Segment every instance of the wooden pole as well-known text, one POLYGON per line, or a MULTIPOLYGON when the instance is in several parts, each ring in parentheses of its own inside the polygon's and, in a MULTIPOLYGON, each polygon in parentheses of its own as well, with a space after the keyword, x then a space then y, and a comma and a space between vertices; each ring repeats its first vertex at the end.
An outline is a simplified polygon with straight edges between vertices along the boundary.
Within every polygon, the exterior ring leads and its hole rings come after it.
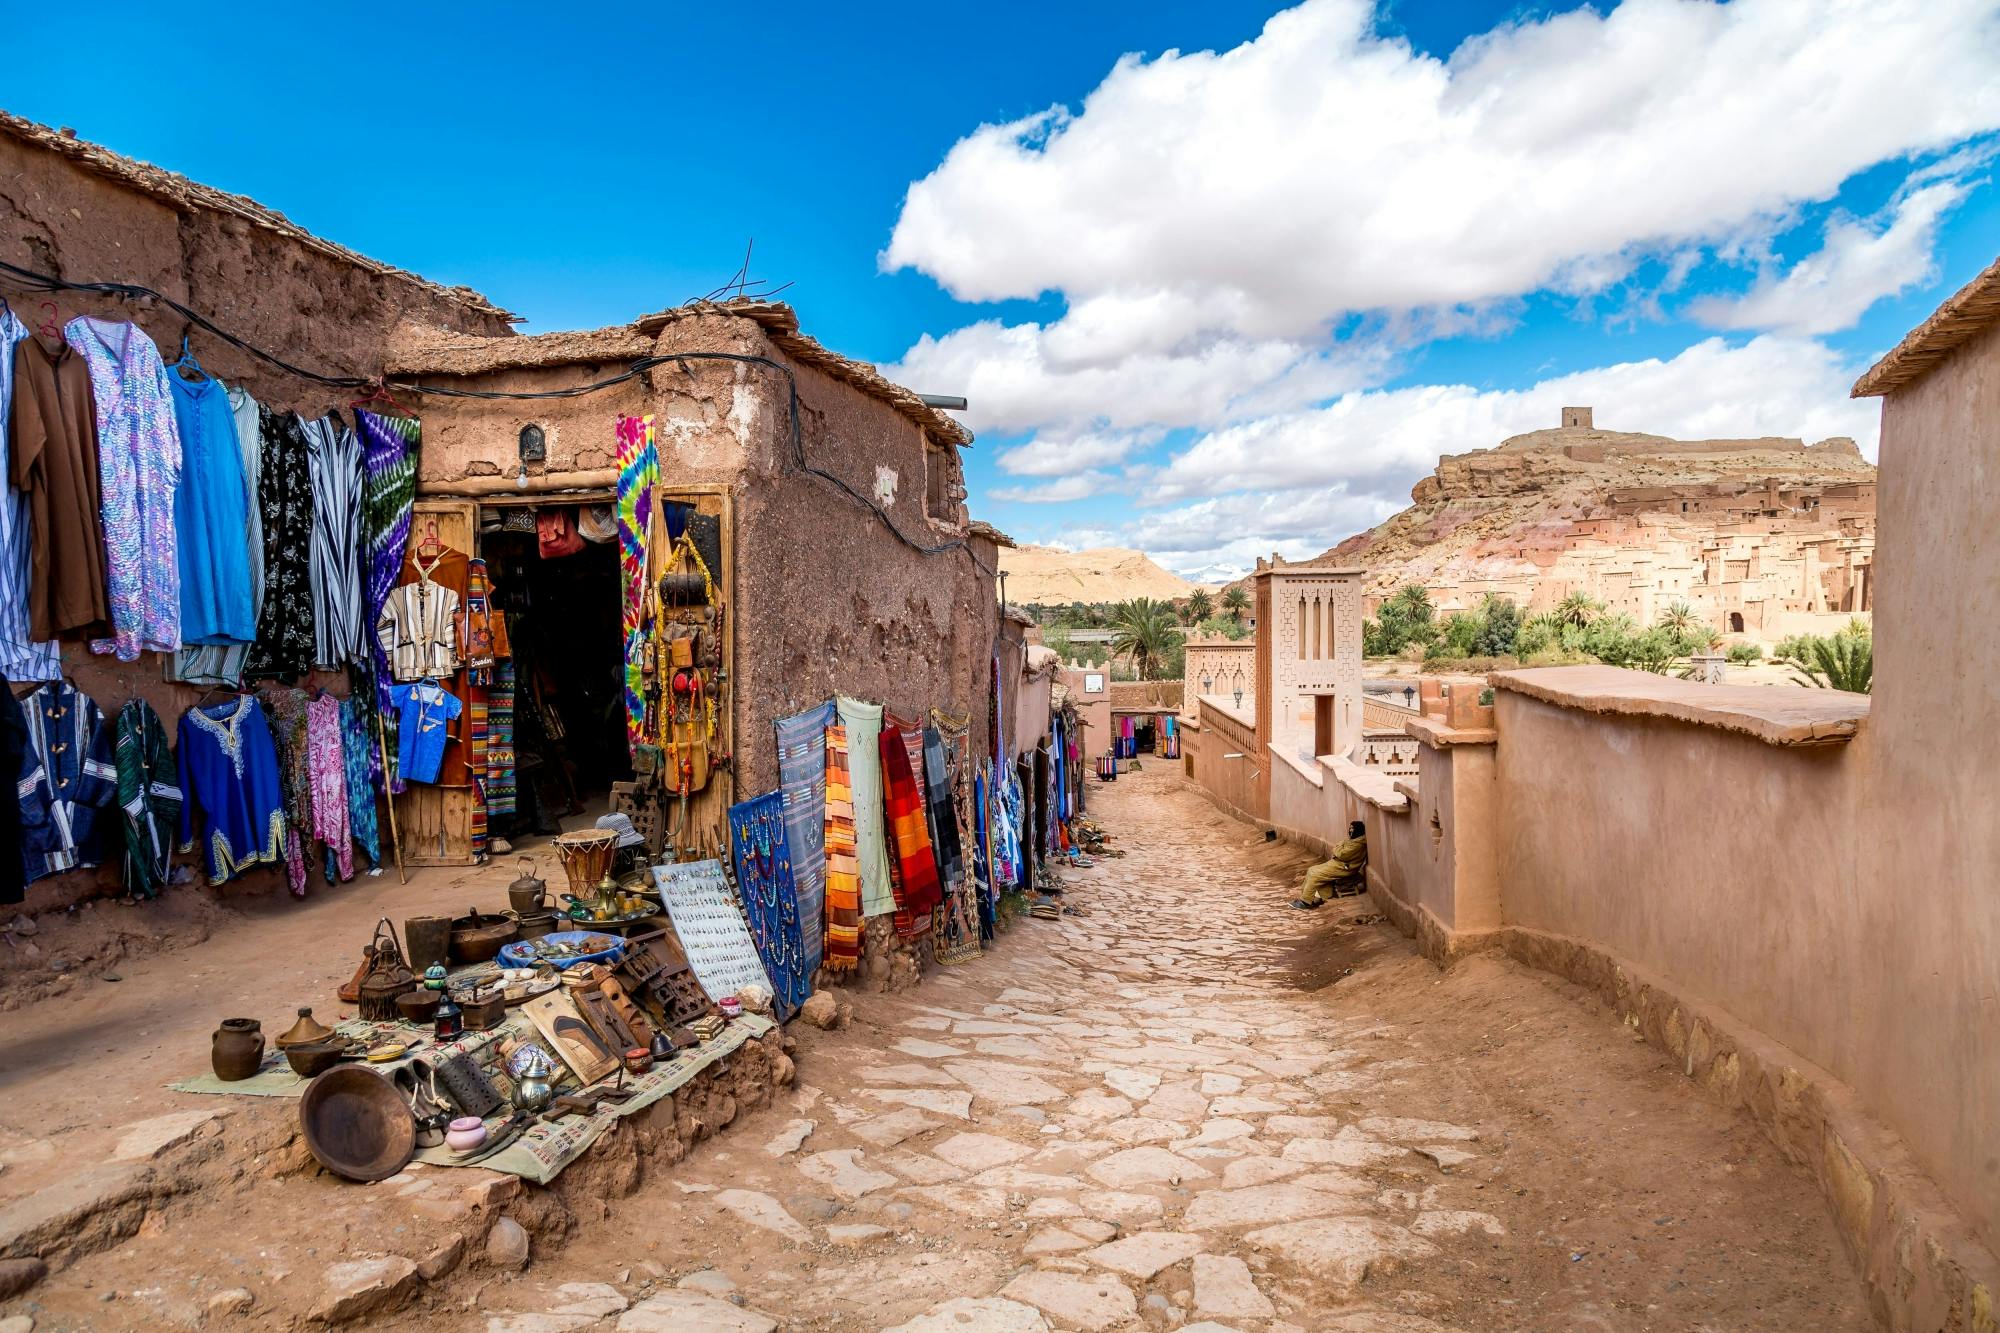
POLYGON ((384 720, 378 707, 377 715, 378 743, 385 780, 385 795, 388 808, 391 846, 399 876, 399 883, 407 886, 407 880, 400 841, 396 826, 394 785, 388 779, 393 770, 386 745, 386 730, 384 720))

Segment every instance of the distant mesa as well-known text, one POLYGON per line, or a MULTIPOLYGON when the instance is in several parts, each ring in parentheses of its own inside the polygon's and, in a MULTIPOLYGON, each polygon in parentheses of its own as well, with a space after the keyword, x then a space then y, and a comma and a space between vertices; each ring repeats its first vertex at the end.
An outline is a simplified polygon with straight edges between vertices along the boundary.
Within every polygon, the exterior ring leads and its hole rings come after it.
POLYGON ((1111 547, 1072 551, 1028 545, 1000 551, 1000 569, 1006 577, 1006 598, 1012 605, 1047 605, 1113 603, 1142 597, 1168 601, 1186 597, 1203 587, 1168 571, 1140 551, 1111 547))

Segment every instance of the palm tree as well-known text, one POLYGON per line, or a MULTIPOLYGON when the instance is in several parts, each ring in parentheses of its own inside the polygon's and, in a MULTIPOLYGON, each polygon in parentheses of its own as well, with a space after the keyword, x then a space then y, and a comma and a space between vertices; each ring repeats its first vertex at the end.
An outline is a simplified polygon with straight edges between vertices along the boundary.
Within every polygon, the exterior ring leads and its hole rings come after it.
POLYGON ((1239 622, 1243 621, 1250 605, 1250 598, 1241 586, 1230 586, 1222 595, 1221 604, 1230 616, 1239 622))
POLYGON ((1183 622, 1190 625, 1198 625, 1213 614, 1213 603, 1210 594, 1204 589, 1198 589, 1187 598, 1183 613, 1183 622))
POLYGON ((1676 602, 1668 607, 1659 618, 1659 625, 1680 638, 1690 638, 1699 623, 1699 619, 1692 606, 1684 602, 1676 602))
POLYGON ((1407 614, 1407 618, 1413 622, 1430 620, 1433 609, 1427 588, 1422 584, 1410 583, 1401 586, 1392 594, 1385 605, 1394 607, 1407 614))
POLYGON ((1136 598, 1114 609, 1112 628, 1116 631, 1111 645, 1114 651, 1131 657, 1140 679, 1152 679, 1151 670, 1171 649, 1177 623, 1170 605, 1150 598, 1136 598))
POLYGON ((1604 609, 1603 605, 1581 591, 1569 593, 1558 605, 1555 614, 1567 624, 1580 629, 1590 625, 1604 609))
POLYGON ((1801 684, 1857 693, 1870 693, 1872 686, 1872 638, 1846 633, 1838 633, 1828 638, 1808 638, 1783 660, 1793 668, 1801 684))

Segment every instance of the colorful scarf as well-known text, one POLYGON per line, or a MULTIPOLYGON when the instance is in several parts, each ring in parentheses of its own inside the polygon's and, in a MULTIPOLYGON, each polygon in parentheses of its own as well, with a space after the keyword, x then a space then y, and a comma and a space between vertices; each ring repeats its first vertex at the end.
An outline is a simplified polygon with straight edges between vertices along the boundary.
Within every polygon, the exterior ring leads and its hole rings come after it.
POLYGON ((373 865, 379 865, 382 859, 377 814, 377 792, 380 779, 371 710, 365 694, 355 691, 342 701, 339 719, 349 807, 349 824, 354 841, 358 843, 373 865))
POLYGON ((467 687, 468 708, 467 719, 468 770, 474 789, 470 826, 470 847, 475 856, 483 857, 488 849, 490 808, 487 788, 490 757, 490 706, 488 685, 469 681, 467 687))
POLYGON ((805 974, 809 979, 821 963, 826 886, 826 731, 838 719, 835 704, 830 701, 808 711, 775 721, 779 776, 802 939, 806 950, 805 974))
POLYGON ((495 821, 512 818, 517 809, 515 732, 515 670, 511 660, 503 659, 495 664, 494 683, 489 692, 487 706, 487 775, 485 785, 488 816, 495 821))
POLYGON ((902 730, 888 725, 878 740, 884 770, 889 831, 896 851, 896 869, 901 890, 896 921, 897 933, 907 939, 924 933, 932 927, 932 915, 943 899, 929 832, 925 802, 914 778, 902 730))
POLYGON ((118 802, 122 810, 125 846, 124 877, 128 894, 153 899, 168 882, 175 837, 184 797, 163 724, 154 709, 142 700, 132 700, 121 709, 116 722, 114 751, 118 802))
POLYGON ((634 757, 644 740, 645 706, 643 672, 645 645, 641 627, 646 588, 646 546, 658 469, 653 416, 618 418, 616 429, 618 475, 616 499, 623 595, 624 668, 628 745, 634 757))
POLYGON ((307 702, 307 735, 312 833, 325 847, 326 876, 329 883, 344 882, 354 877, 351 828, 351 806, 347 790, 346 760, 340 722, 341 702, 330 694, 320 694, 307 702))
POLYGON ((844 973, 859 969, 861 935, 861 893, 852 792, 849 778, 847 730, 837 723, 827 727, 825 734, 825 896, 826 918, 823 964, 828 973, 844 973))
POLYGON ((751 934, 774 991, 775 1012, 780 1022, 790 1017, 811 993, 811 972, 807 968, 782 793, 774 792, 737 804, 729 810, 730 838, 741 900, 751 934))
POLYGON ((884 814, 882 761, 879 745, 884 712, 882 706, 842 696, 836 699, 840 722, 848 740, 848 772, 862 890, 862 915, 867 918, 890 914, 896 907, 884 814))
POLYGON ((414 418, 382 415, 356 408, 358 430, 364 449, 364 495, 362 513, 366 587, 364 630, 374 658, 378 708, 386 708, 390 681, 389 666, 374 630, 386 600, 400 577, 408 547, 415 494, 420 425, 414 418))

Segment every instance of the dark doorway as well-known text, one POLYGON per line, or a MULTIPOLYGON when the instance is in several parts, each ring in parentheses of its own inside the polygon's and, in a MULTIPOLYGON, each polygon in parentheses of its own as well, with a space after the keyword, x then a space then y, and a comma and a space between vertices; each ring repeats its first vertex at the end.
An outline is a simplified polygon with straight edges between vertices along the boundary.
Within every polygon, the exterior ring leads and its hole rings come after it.
POLYGON ((1742 633, 1745 629, 1744 616, 1739 612, 1730 612, 1729 617, 1729 627, 1731 632, 1742 633))

